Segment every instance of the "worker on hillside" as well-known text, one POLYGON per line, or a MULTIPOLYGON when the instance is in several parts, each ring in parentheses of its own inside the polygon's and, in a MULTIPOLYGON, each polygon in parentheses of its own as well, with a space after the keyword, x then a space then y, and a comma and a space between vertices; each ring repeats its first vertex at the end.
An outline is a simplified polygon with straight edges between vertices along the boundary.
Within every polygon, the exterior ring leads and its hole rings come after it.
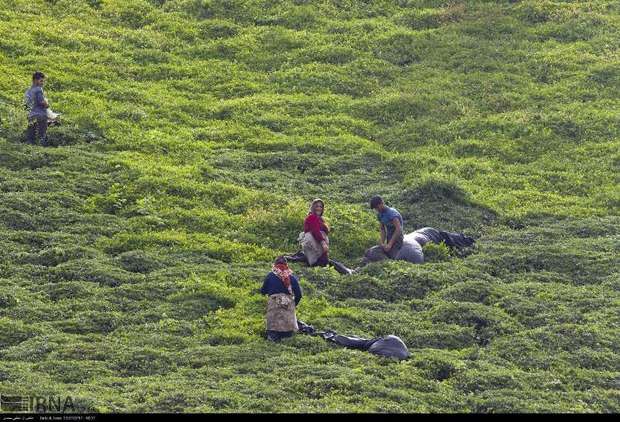
POLYGON ((374 196, 370 202, 370 207, 377 212, 377 217, 380 223, 380 246, 389 258, 396 259, 397 256, 403 244, 404 237, 403 232, 403 218, 399 211, 394 208, 386 206, 383 200, 380 196, 374 196))
POLYGON ((298 327, 295 310, 302 297, 302 291, 298 279, 292 272, 288 265, 286 258, 280 256, 275 261, 273 265, 272 270, 266 277, 261 289, 261 293, 269 296, 267 308, 266 323, 266 332, 268 340, 277 342, 283 338, 290 337, 298 331, 298 327))
POLYGON ((320 266, 324 267, 330 265, 334 267, 339 273, 348 275, 353 272, 340 262, 329 258, 329 240, 328 236, 330 229, 323 216, 325 205, 323 200, 319 199, 315 199, 311 204, 308 214, 304 222, 304 231, 300 234, 298 239, 302 250, 291 256, 285 257, 290 261, 294 262, 298 261, 302 261, 311 266, 320 266))
POLYGON ((48 146, 47 138, 48 118, 47 112, 49 105, 44 95, 43 88, 46 77, 43 73, 36 71, 32 77, 32 86, 26 92, 24 98, 25 105, 28 111, 28 127, 26 133, 26 142, 30 144, 35 144, 35 138, 37 134, 42 146, 48 146))
POLYGON ((403 219, 399 211, 386 205, 380 196, 374 196, 370 202, 370 208, 377 212, 377 217, 380 223, 380 244, 367 250, 361 265, 382 260, 387 258, 407 261, 418 264, 424 262, 423 247, 426 243, 430 242, 438 244, 443 242, 450 248, 461 248, 470 246, 476 243, 474 239, 461 233, 448 232, 429 227, 424 227, 404 236, 403 219))

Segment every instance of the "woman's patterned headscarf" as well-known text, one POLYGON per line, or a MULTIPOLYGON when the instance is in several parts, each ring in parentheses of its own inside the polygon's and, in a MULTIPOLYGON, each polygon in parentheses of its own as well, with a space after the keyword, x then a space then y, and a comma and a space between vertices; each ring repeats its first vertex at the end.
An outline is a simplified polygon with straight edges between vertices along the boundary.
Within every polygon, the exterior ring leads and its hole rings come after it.
POLYGON ((319 198, 313 200, 310 206, 309 210, 309 214, 313 214, 313 211, 315 204, 319 203, 323 206, 323 210, 321 215, 321 217, 324 212, 325 205, 323 200, 319 198))
POLYGON ((287 290, 288 290, 289 294, 293 294, 292 290, 290 277, 291 277, 293 273, 288 266, 287 260, 283 256, 279 256, 275 261, 272 268, 272 272, 280 279, 287 290))

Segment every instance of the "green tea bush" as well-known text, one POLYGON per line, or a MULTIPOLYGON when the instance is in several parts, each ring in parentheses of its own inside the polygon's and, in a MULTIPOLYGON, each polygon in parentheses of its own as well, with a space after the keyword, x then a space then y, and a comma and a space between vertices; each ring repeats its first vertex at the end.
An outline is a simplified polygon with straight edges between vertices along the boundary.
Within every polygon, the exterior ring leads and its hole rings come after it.
POLYGON ((132 28, 140 28, 150 23, 154 22, 154 18, 153 14, 154 10, 152 5, 147 1, 139 1, 128 3, 113 1, 107 1, 103 4, 102 11, 103 15, 118 24, 122 25, 126 25, 132 28))
POLYGON ((618 6, 610 1, 447 2, 436 0, 325 1, 219 0, 34 1, 0 0, 0 285, 0 378, 3 390, 25 395, 72 395, 78 408, 91 412, 562 412, 617 412, 618 322, 618 122, 618 6), (450 251, 443 245, 427 247, 425 265, 384 260, 344 278, 332 268, 308 268, 300 263, 291 264, 304 290, 297 317, 319 329, 372 338, 394 333, 403 339, 413 355, 409 361, 397 362, 331 344, 318 337, 297 335, 276 345, 264 340, 266 298, 257 292, 276 255, 295 251, 310 200, 323 197, 330 226, 331 256, 353 267, 378 239, 378 224, 367 203, 377 193, 402 212, 406 232, 428 226, 475 236, 476 247, 450 251), (48 130, 52 148, 23 144, 27 115, 19 103, 35 69, 47 73, 46 95, 64 123, 48 130))
POLYGON ((174 368, 175 364, 170 355, 161 351, 149 348, 138 348, 131 350, 131 353, 120 351, 117 354, 116 363, 116 369, 126 376, 144 376, 160 374, 167 372, 174 368))
POLYGON ((136 251, 130 251, 120 254, 117 258, 120 262, 123 268, 127 271, 141 273, 148 273, 163 267, 163 265, 157 258, 138 250, 136 251))
POLYGON ((233 292, 231 289, 218 285, 216 281, 210 281, 204 284, 195 279, 185 288, 169 296, 168 300, 174 305, 173 316, 180 319, 195 319, 200 318, 208 313, 221 308, 229 308, 235 306, 235 301, 231 296, 233 292))
POLYGON ((37 335, 40 331, 35 327, 25 324, 20 321, 16 321, 5 317, 0 317, 0 323, 2 327, 2 334, 0 338, 0 348, 4 349, 19 343, 37 335))
POLYGON ((97 283, 111 287, 115 287, 125 283, 137 282, 143 279, 142 277, 124 270, 108 263, 103 263, 98 260, 92 259, 76 259, 68 262, 57 265, 49 274, 50 279, 54 281, 65 281, 80 280, 97 283))
POLYGON ((451 258, 450 249, 446 246, 443 240, 439 245, 431 243, 426 244, 423 248, 424 260, 426 262, 440 262, 449 260, 451 258))
POLYGON ((509 315, 498 309, 494 309, 478 304, 457 302, 438 306, 434 308, 429 312, 433 321, 461 325, 472 326, 476 332, 476 338, 480 345, 486 345, 492 338, 505 333, 515 332, 519 326, 509 315))
POLYGON ((501 288, 497 286, 492 280, 467 280, 446 287, 437 294, 447 301, 470 302, 480 303, 488 305, 495 301, 500 294, 501 288))
POLYGON ((53 247, 44 249, 37 253, 30 256, 28 262, 35 264, 51 267, 64 263, 72 259, 87 258, 96 258, 98 255, 98 251, 90 248, 82 247, 78 246, 78 247, 67 248, 59 247, 53 247))
POLYGON ((70 281, 66 282, 58 282, 45 285, 41 287, 41 292, 47 294, 52 301, 55 301, 63 299, 68 299, 87 298, 92 294, 92 290, 79 281, 70 281))
POLYGON ((8 308, 14 306, 18 303, 18 301, 13 295, 4 293, 0 296, 0 307, 3 308, 8 308))

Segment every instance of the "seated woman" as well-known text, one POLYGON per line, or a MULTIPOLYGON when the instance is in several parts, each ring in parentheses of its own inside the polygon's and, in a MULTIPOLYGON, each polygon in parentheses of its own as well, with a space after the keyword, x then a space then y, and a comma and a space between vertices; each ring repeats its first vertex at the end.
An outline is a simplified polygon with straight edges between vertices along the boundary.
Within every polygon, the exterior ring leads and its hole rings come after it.
POLYGON ((315 199, 312 203, 308 214, 304 222, 304 232, 300 233, 299 241, 303 249, 292 256, 286 256, 291 261, 301 261, 305 262, 310 266, 323 266, 332 265, 340 274, 350 274, 353 272, 338 261, 329 258, 329 241, 328 234, 330 230, 323 218, 324 207, 324 202, 320 199, 315 199))
POLYGON ((266 318, 266 329, 267 339, 271 341, 278 341, 286 337, 291 337, 298 329, 295 310, 302 297, 302 292, 297 278, 292 272, 288 266, 286 258, 282 256, 276 259, 273 265, 272 270, 266 277, 261 290, 261 294, 269 295, 266 318))

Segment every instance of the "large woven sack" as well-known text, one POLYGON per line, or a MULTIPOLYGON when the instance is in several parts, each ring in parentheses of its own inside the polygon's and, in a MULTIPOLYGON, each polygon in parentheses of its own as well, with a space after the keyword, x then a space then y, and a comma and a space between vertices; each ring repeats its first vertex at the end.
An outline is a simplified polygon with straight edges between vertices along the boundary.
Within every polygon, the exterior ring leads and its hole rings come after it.
MULTIPOLYGON (((307 261, 310 266, 314 265, 323 254, 323 249, 320 243, 313 236, 310 232, 300 232, 298 239, 300 246, 303 251, 307 261)), ((327 236, 323 233, 327 243, 329 246, 329 240, 327 236)))
POLYGON ((269 331, 288 332, 296 332, 298 328, 295 310, 295 301, 293 296, 283 293, 280 293, 269 296, 267 308, 266 324, 269 331))

